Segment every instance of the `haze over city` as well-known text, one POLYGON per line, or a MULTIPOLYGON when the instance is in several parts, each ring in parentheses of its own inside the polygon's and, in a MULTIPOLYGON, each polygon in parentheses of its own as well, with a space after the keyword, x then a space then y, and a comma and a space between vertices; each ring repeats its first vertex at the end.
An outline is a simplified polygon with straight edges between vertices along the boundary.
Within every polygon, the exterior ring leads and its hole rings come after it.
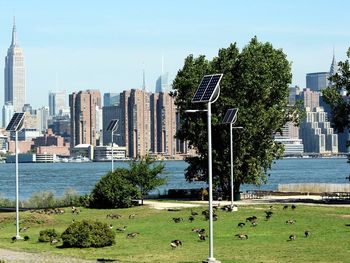
MULTIPOLYGON (((164 72, 169 72, 170 83, 183 65, 184 58, 191 53, 195 55, 203 54, 210 58, 216 55, 218 50, 236 41, 240 49, 244 47, 255 34, 260 41, 270 41, 275 48, 282 48, 292 63, 293 85, 305 86, 305 74, 311 72, 328 71, 332 58, 334 48, 337 61, 344 60, 350 38, 350 34, 347 27, 350 21, 347 13, 350 3, 345 1, 245 1, 240 3, 233 1, 131 1, 125 2, 105 1, 99 2, 73 1, 46 2, 38 1, 0 1, 0 56, 4 59, 11 42, 11 34, 14 15, 16 19, 18 42, 25 55, 27 102, 35 108, 48 104, 48 90, 66 90, 67 94, 73 91, 89 89, 98 89, 102 92, 117 92, 142 86, 142 71, 145 70, 147 90, 154 91, 156 79, 162 72, 162 56, 164 60, 164 72)), ((0 84, 4 84, 4 72, 0 70, 0 84)), ((4 94, 0 91, 0 100, 3 101, 4 94)))

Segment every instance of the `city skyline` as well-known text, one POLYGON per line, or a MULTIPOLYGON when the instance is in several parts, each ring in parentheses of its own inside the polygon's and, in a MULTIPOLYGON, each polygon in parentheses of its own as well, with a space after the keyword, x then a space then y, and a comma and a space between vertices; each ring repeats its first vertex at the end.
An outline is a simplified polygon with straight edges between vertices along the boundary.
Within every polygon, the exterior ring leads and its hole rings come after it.
MULTIPOLYGON (((16 15, 17 34, 24 53, 26 64, 27 103, 31 103, 35 109, 48 104, 47 97, 50 90, 54 91, 65 90, 68 94, 74 91, 90 89, 99 89, 102 94, 107 92, 118 93, 123 91, 142 87, 144 69, 147 90, 154 92, 156 81, 162 73, 162 57, 164 57, 164 72, 169 72, 169 84, 173 80, 178 70, 182 68, 185 57, 190 54, 199 55, 204 53, 209 59, 217 54, 218 50, 236 41, 241 50, 255 34, 260 41, 270 41, 275 48, 282 48, 292 63, 293 81, 290 85, 298 85, 304 89, 306 73, 328 71, 332 59, 334 46, 337 61, 344 60, 350 37, 346 27, 350 19, 346 13, 350 4, 345 1, 306 1, 254 1, 239 4, 229 1, 219 1, 214 4, 210 1, 178 1, 165 4, 159 1, 134 1, 130 3, 117 3, 106 1, 99 5, 80 1, 53 3, 43 3, 39 1, 5 1, 0 2, 0 53, 4 60, 11 37, 13 16, 16 15)), ((4 84, 4 73, 0 70, 0 83, 4 84)), ((4 94, 0 93, 0 98, 2 102, 4 94)))

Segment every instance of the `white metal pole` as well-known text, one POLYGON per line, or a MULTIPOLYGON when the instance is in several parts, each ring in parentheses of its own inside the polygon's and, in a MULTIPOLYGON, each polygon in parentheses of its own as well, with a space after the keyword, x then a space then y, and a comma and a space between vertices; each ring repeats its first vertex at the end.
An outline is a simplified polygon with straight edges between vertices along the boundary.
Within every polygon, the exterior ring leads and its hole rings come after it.
POLYGON ((114 170, 114 151, 113 147, 114 149, 113 140, 113 129, 111 132, 112 149, 111 153, 111 157, 112 161, 111 159, 112 173, 114 170))
POLYGON ((15 160, 16 178, 16 239, 18 239, 20 238, 19 231, 19 187, 18 164, 18 132, 16 129, 15 134, 15 160))
POLYGON ((231 205, 231 209, 233 208, 234 194, 233 177, 233 125, 231 121, 230 126, 230 157, 231 175, 231 205))
POLYGON ((212 190, 213 192, 212 181, 212 151, 211 130, 211 102, 208 102, 208 112, 207 110, 208 124, 208 171, 209 191, 209 255, 208 262, 216 262, 216 261, 213 254, 213 205, 212 207, 213 199, 213 195, 212 190))

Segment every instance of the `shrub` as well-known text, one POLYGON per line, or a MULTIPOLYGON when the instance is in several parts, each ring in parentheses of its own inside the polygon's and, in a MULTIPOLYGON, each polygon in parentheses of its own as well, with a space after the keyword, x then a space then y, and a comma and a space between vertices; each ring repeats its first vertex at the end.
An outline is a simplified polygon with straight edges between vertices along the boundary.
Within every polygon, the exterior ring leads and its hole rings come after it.
POLYGON ((105 176, 101 178, 92 191, 90 203, 90 207, 95 208, 114 208, 118 207, 121 208, 132 207, 132 199, 138 198, 139 192, 137 188, 131 184, 132 183, 128 180, 129 172, 127 169, 119 168, 111 172, 110 172, 105 176))
POLYGON ((87 220, 83 220, 82 222, 76 222, 70 225, 61 235, 64 247, 76 247, 80 248, 95 247, 100 247, 109 246, 115 243, 115 233, 108 227, 106 223, 96 222, 91 221, 87 220))
POLYGON ((55 229, 48 229, 40 231, 38 240, 40 241, 38 242, 49 242, 58 237, 58 235, 55 229))
POLYGON ((29 206, 33 208, 43 208, 54 207, 56 203, 56 201, 54 197, 54 193, 50 191, 46 191, 41 192, 37 192, 33 193, 28 202, 29 202, 29 206))
POLYGON ((65 206, 73 206, 79 205, 79 195, 78 195, 76 190, 72 188, 68 188, 67 190, 66 188, 63 194, 62 201, 61 200, 62 204, 60 205, 65 206))

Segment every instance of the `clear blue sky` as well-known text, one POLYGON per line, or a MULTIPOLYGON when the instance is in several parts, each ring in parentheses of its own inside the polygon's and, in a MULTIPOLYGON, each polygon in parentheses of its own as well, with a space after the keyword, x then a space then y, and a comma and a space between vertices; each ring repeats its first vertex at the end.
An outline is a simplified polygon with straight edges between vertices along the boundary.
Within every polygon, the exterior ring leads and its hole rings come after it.
POLYGON ((111 1, 73 0, 48 1, 30 0, 0 0, 0 6, 0 78, 0 105, 3 105, 3 75, 4 59, 11 40, 13 17, 15 13, 19 44, 23 48, 25 56, 27 88, 27 101, 35 107, 47 105, 48 90, 66 90, 67 93, 84 89, 98 89, 102 92, 120 92, 125 89, 138 88, 142 85, 142 69, 145 68, 147 89, 154 91, 155 82, 161 71, 161 57, 164 56, 164 67, 172 80, 183 64, 184 58, 191 53, 195 55, 204 54, 209 58, 215 56, 219 48, 225 47, 236 41, 241 49, 255 34, 260 41, 269 41, 277 48, 282 48, 292 63, 293 85, 305 86, 305 74, 309 72, 329 71, 334 45, 337 61, 344 59, 346 50, 350 45, 350 0, 254 0, 242 1, 228 0, 224 1, 184 0, 111 1))

